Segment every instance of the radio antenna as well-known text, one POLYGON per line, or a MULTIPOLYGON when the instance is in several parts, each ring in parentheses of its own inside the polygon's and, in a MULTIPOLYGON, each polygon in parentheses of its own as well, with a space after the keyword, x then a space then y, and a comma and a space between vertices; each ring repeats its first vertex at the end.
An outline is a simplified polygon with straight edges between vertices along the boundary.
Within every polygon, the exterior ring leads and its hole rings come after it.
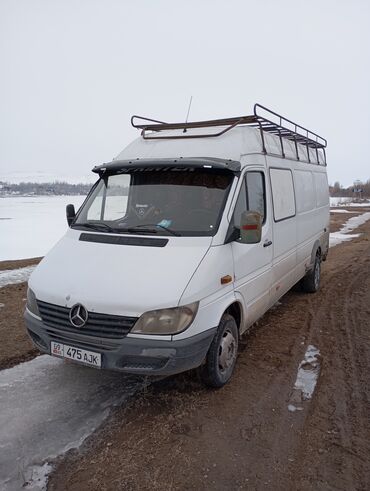
MULTIPOLYGON (((188 121, 188 119, 191 107, 193 97, 191 95, 190 99, 187 113, 185 123, 189 122, 188 121)), ((186 133, 186 128, 184 128, 183 133, 186 133)))

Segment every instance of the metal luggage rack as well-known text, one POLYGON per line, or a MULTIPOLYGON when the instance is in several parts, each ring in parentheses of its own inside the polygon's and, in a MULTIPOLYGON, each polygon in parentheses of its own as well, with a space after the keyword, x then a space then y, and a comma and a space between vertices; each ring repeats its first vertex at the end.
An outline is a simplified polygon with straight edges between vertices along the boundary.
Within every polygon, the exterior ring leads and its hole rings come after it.
POLYGON ((169 123, 135 115, 131 116, 131 123, 134 128, 141 130, 142 137, 147 140, 158 139, 175 139, 194 138, 217 137, 222 135, 239 125, 246 125, 259 129, 261 137, 263 153, 267 154, 264 133, 269 133, 278 137, 280 141, 281 151, 282 158, 285 158, 284 144, 284 139, 294 142, 297 160, 301 160, 299 156, 298 148, 298 144, 305 146, 307 153, 307 162, 312 163, 320 164, 318 149, 322 150, 324 158, 324 165, 326 165, 326 154, 325 149, 328 142, 324 138, 296 123, 259 104, 254 104, 254 115, 203 121, 193 122, 169 123), (222 130, 215 133, 187 134, 187 129, 216 127, 217 126, 225 126, 222 130), (168 135, 164 136, 159 134, 161 131, 174 130, 182 130, 184 134, 168 135), (315 150, 316 158, 315 162, 312 161, 309 150, 310 148, 315 150), (264 116, 261 111, 267 113, 268 117, 264 116), (142 122, 136 124, 135 120, 141 120, 142 122), (272 117, 275 121, 268 119, 272 117))

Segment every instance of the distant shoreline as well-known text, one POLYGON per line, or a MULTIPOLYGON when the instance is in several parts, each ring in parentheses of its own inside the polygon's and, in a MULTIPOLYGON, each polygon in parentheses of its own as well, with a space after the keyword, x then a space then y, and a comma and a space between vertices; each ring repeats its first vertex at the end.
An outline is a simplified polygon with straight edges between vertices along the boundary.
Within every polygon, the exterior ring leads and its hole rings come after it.
POLYGON ((0 199, 3 198, 20 198, 24 197, 28 198, 47 197, 51 197, 70 196, 84 196, 88 194, 86 193, 65 193, 57 194, 53 193, 47 194, 49 193, 39 194, 17 194, 14 193, 10 194, 0 194, 0 199))
POLYGON ((71 184, 71 183, 60 181, 39 183, 37 182, 30 182, 12 183, 0 181, 0 197, 24 197, 47 196, 76 196, 87 195, 93 184, 85 183, 71 184))

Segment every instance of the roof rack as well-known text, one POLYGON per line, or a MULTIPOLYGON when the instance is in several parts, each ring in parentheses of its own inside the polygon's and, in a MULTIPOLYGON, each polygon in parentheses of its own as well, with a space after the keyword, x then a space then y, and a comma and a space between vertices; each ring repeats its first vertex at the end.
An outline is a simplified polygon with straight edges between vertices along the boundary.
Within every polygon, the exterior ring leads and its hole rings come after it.
POLYGON ((254 104, 254 115, 203 121, 193 122, 169 123, 135 115, 131 116, 131 123, 134 128, 141 130, 142 137, 147 140, 154 139, 175 139, 194 138, 217 137, 222 135, 239 125, 247 125, 259 129, 261 137, 263 153, 267 154, 264 133, 269 133, 278 137, 280 141, 281 151, 282 157, 285 157, 283 140, 286 139, 294 142, 297 160, 299 160, 298 144, 304 145, 307 150, 307 158, 308 162, 312 163, 309 150, 310 148, 315 150, 316 154, 316 163, 320 164, 318 151, 320 148, 323 152, 325 165, 326 165, 326 158, 325 149, 327 145, 327 140, 298 124, 259 104, 254 104), (215 133, 187 134, 187 129, 216 127, 217 126, 225 127, 220 131, 215 133), (159 135, 160 132, 166 130, 177 130, 182 129, 184 134, 168 135, 159 135), (138 124, 135 120, 141 120, 138 124))

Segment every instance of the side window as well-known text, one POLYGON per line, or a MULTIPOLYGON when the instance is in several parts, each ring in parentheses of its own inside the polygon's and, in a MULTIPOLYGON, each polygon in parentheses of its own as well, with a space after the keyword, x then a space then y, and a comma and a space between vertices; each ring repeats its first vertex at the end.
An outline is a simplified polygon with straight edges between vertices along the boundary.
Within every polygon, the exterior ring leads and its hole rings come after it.
POLYGON ((246 188, 245 179, 243 179, 236 205, 235 206, 233 217, 233 223, 235 227, 235 228, 240 229, 241 217, 242 213, 247 210, 247 199, 246 188))
POLYGON ((241 221, 241 214, 245 211, 258 211, 262 216, 262 222, 265 223, 266 204, 264 177, 263 172, 251 171, 246 173, 241 187, 236 205, 234 210, 233 221, 234 226, 239 229, 241 221))
POLYGON ((265 212, 266 208, 265 203, 265 193, 264 176, 262 172, 256 172, 252 171, 246 173, 247 193, 247 197, 248 205, 247 209, 251 211, 256 211, 260 213, 262 217, 262 223, 266 222, 265 221, 265 212))
POLYGON ((274 218, 276 222, 282 220, 295 216, 295 201, 292 174, 290 170, 288 169, 271 168, 270 173, 272 193, 273 200, 274 218))

